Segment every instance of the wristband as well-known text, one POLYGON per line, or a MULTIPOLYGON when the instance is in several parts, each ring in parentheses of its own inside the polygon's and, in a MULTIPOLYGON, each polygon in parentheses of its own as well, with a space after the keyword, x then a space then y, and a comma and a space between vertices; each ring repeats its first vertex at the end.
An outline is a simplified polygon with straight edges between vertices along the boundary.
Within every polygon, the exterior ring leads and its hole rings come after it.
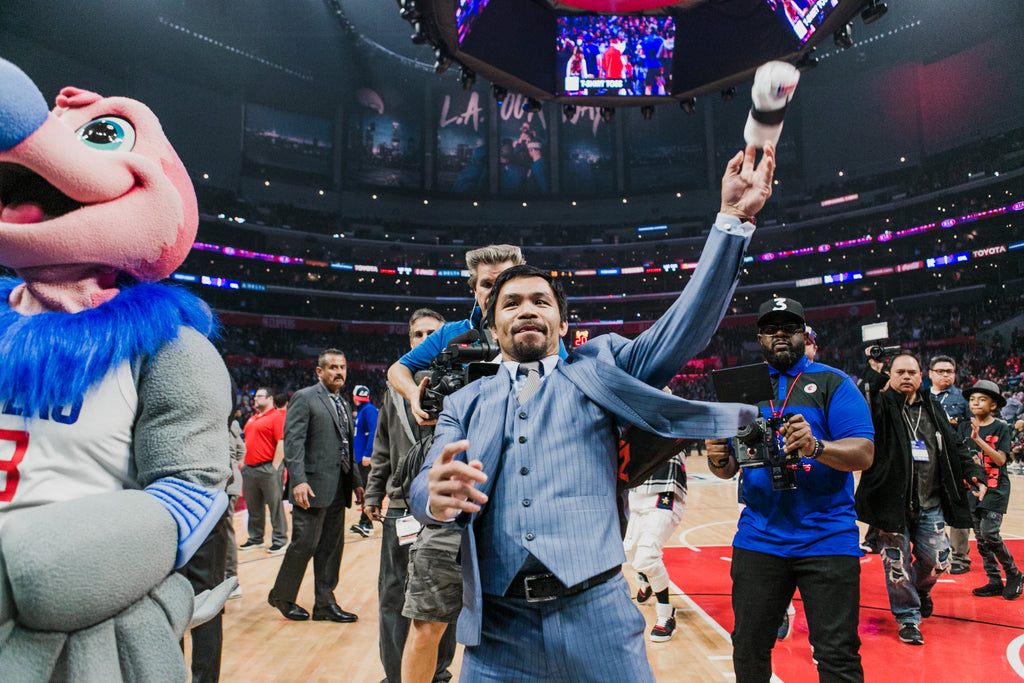
POLYGON ((823 453, 825 447, 823 442, 819 439, 815 437, 815 446, 813 451, 811 455, 806 456, 813 460, 818 460, 823 453))

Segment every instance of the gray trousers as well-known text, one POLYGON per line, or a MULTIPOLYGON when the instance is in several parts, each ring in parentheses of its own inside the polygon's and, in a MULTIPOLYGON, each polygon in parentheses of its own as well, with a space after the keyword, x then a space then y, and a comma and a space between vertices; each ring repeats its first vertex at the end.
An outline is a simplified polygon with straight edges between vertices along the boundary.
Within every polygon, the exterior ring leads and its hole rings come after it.
POLYGON ((970 546, 969 541, 970 529, 961 529, 949 526, 948 531, 952 553, 952 560, 953 564, 961 564, 966 566, 970 566, 971 562, 969 555, 970 546))
POLYGON ((254 466, 243 465, 241 469, 243 484, 243 493, 249 514, 248 521, 248 531, 249 539, 258 542, 263 542, 265 529, 265 512, 264 507, 269 508, 272 531, 272 545, 283 546, 288 543, 287 522, 282 500, 283 492, 283 471, 273 467, 270 461, 254 466))

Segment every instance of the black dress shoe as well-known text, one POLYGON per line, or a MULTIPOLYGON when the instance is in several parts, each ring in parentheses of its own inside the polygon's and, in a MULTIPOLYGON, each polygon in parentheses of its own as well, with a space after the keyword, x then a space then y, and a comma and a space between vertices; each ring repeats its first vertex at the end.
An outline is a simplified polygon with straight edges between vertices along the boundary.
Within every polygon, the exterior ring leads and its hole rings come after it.
POLYGON ((309 613, 303 608, 294 603, 278 600, 272 592, 268 596, 268 603, 280 611, 283 616, 289 620, 300 621, 306 620, 310 618, 309 613))
POLYGON ((319 606, 313 608, 312 619, 315 621, 323 621, 327 620, 342 623, 349 623, 356 622, 358 618, 355 614, 344 611, 336 604, 321 607, 319 606))

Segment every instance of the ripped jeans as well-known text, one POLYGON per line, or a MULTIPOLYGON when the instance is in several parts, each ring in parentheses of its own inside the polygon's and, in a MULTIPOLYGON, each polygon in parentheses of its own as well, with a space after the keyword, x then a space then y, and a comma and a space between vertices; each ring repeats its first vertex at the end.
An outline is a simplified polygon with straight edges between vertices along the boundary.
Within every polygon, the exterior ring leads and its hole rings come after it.
POLYGON ((950 568, 950 546, 945 531, 946 527, 941 507, 920 511, 916 520, 909 520, 910 529, 902 533, 879 532, 879 541, 881 545, 880 555, 882 559, 891 611, 899 624, 921 624, 920 593, 928 593, 935 584, 939 576, 950 568))

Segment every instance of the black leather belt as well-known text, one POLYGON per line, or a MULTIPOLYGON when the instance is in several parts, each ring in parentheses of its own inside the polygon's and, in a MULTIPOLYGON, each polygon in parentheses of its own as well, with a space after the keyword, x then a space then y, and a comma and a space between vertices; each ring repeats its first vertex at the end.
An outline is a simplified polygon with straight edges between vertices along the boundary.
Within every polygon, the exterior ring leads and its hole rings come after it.
POLYGON ((590 588, 603 584, 621 572, 621 567, 613 567, 578 584, 568 587, 551 573, 529 574, 517 574, 505 594, 506 597, 524 598, 529 602, 543 602, 580 593, 590 588))

